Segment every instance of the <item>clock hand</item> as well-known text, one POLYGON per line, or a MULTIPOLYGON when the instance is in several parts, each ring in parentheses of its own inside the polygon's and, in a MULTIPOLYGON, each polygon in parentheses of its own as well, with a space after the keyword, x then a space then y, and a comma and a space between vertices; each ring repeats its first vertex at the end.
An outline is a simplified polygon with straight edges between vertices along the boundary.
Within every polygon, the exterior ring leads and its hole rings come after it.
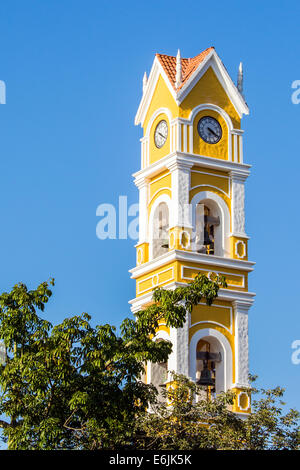
POLYGON ((158 133, 161 137, 165 138, 165 136, 159 132, 158 133))
POLYGON ((208 130, 217 137, 219 136, 209 127, 208 126, 208 130))

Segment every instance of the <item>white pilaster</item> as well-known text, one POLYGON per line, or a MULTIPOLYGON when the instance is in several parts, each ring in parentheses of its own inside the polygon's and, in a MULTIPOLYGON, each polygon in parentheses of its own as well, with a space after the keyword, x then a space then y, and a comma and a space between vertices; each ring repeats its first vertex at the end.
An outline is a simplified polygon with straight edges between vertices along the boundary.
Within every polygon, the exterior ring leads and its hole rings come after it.
POLYGON ((235 300, 233 304, 235 312, 235 359, 235 382, 234 386, 241 387, 245 387, 249 386, 248 373, 249 375, 249 363, 248 340, 248 311, 252 303, 248 302, 235 300))
POLYGON ((186 153, 187 153, 187 134, 188 128, 187 124, 184 124, 183 127, 183 152, 186 153))
POLYGON ((244 184, 246 178, 244 174, 240 174, 238 171, 232 170, 230 174, 231 176, 231 181, 232 203, 232 234, 236 236, 247 237, 245 230, 245 211, 244 204, 245 193, 244 184))
MULTIPOLYGON (((176 346, 174 351, 176 360, 176 373, 180 374, 189 375, 189 319, 188 317, 185 323, 182 328, 175 329, 176 341, 176 346)), ((186 316, 189 316, 188 312, 186 316)))
POLYGON ((181 152, 182 148, 181 150, 181 124, 178 120, 176 124, 177 132, 177 141, 176 150, 181 152))
POLYGON ((193 125, 189 125, 188 127, 189 129, 189 153, 193 153, 193 125))
POLYGON ((238 138, 237 134, 233 134, 233 160, 236 164, 238 161, 238 138))
POLYGON ((179 162, 175 159, 168 167, 171 172, 172 196, 172 212, 170 215, 170 226, 191 227, 190 209, 189 204, 190 180, 190 170, 193 164, 186 162, 179 162))
POLYGON ((242 144, 242 139, 243 133, 244 131, 240 129, 232 129, 229 135, 229 158, 232 161, 236 163, 243 163, 242 144), (232 135, 233 137, 233 148, 230 148, 232 143, 232 135))
POLYGON ((241 135, 239 135, 239 163, 243 163, 243 136, 241 135))

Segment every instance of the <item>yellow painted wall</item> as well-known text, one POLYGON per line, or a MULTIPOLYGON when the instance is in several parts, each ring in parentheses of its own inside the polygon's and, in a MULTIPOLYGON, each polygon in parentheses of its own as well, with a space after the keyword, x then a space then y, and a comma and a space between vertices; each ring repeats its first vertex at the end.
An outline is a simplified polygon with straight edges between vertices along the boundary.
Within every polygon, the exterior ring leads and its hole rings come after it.
POLYGON ((157 191, 161 190, 163 188, 167 188, 171 189, 171 175, 169 171, 165 171, 150 180, 150 186, 149 184, 150 189, 149 194, 150 198, 150 202, 151 200, 157 191))
POLYGON ((190 114, 195 107, 201 104, 208 103, 217 105, 228 114, 232 121, 234 128, 240 128, 240 119, 238 114, 224 90, 212 68, 210 67, 204 74, 180 105, 179 112, 180 117, 187 119, 189 118, 190 114))
POLYGON ((192 170, 191 175, 191 191, 197 186, 202 185, 213 186, 218 188, 229 196, 229 177, 225 178, 218 174, 211 172, 205 170, 207 169, 202 169, 198 168, 197 172, 192 170))
POLYGON ((191 315, 191 327, 200 322, 206 322, 208 321, 221 324, 222 325, 229 330, 231 330, 232 324, 232 305, 219 305, 215 303, 210 306, 200 304, 194 307, 191 315))
POLYGON ((173 119, 178 116, 179 111, 176 103, 165 82, 161 75, 160 75, 157 82, 149 107, 147 111, 145 119, 143 125, 144 135, 145 135, 149 122, 154 112, 160 108, 168 108, 170 111, 173 119))

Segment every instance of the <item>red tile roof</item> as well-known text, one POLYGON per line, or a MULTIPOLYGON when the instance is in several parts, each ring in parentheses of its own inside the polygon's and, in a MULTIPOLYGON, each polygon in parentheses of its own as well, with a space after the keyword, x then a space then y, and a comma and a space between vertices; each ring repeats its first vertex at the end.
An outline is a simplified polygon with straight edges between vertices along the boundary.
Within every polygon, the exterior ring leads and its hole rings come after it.
POLYGON ((215 47, 210 47, 196 56, 192 58, 181 58, 182 78, 181 85, 176 89, 175 85, 176 79, 176 57, 167 55, 159 54, 155 54, 164 69, 174 89, 177 91, 183 87, 183 86, 204 59, 215 47))

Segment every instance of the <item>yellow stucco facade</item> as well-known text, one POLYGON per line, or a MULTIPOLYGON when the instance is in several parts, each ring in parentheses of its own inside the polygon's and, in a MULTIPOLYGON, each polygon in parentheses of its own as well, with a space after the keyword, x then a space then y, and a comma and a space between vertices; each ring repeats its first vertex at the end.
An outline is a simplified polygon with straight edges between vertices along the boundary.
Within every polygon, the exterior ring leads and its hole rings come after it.
MULTIPOLYGON (((248 382, 246 375, 248 368, 248 311, 253 301, 254 294, 248 292, 248 275, 253 269, 253 264, 248 259, 248 239, 244 227, 244 183, 249 173, 249 166, 243 163, 241 116, 248 113, 243 97, 232 82, 216 53, 213 49, 199 65, 177 88, 168 75, 170 69, 165 69, 156 58, 137 114, 136 123, 143 127, 141 168, 134 176, 140 191, 140 239, 137 245, 137 266, 131 270, 132 276, 136 281, 136 298, 131 301, 133 312, 151 302, 151 293, 155 287, 175 288, 192 280, 197 273, 221 273, 227 278, 227 289, 221 289, 218 299, 209 307, 203 304, 196 306, 187 322, 186 344, 176 343, 176 350, 186 351, 187 358, 173 358, 172 366, 192 377, 197 371, 198 364, 193 355, 201 338, 205 338, 215 349, 219 347, 223 362, 219 369, 219 387, 235 389, 238 397, 234 406, 236 413, 247 414, 250 410, 250 397, 247 390, 248 382), (210 235, 214 249, 203 252, 197 249, 197 212, 199 205, 210 214, 205 220, 214 220, 210 235), (212 141, 217 136, 216 142, 208 142, 199 130, 199 120, 207 117, 211 118, 207 132, 212 141), (157 217, 158 232, 164 230, 164 243, 156 243, 154 225, 157 217), (167 134, 159 132, 160 121, 167 122, 167 134)), ((161 324, 161 338, 179 341, 177 334, 161 324)), ((151 380, 149 363, 146 368, 146 380, 151 380)))

